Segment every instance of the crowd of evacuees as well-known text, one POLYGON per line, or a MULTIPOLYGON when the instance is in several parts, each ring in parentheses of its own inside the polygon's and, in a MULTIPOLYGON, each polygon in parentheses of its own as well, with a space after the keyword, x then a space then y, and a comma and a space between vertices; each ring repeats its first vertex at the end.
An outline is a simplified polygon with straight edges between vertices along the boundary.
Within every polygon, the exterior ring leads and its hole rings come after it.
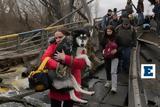
POLYGON ((130 16, 131 15, 133 11, 129 9, 133 9, 128 6, 129 5, 130 5, 128 2, 126 8, 130 10, 124 12, 124 13, 125 14, 120 17, 117 16, 117 13, 114 12, 110 9, 109 9, 107 14, 104 16, 102 21, 101 26, 104 32, 104 35, 102 41, 100 41, 100 43, 102 47, 102 51, 104 58, 105 62, 105 66, 107 78, 107 80, 105 84, 105 87, 111 87, 111 92, 116 93, 117 91, 117 72, 120 71, 118 72, 122 71, 129 72, 130 58, 131 53, 131 49, 135 47, 136 45, 136 33, 134 28, 134 24, 131 19, 130 16))
POLYGON ((131 51, 133 49, 136 47, 136 32, 138 27, 142 28, 144 30, 148 30, 152 27, 151 22, 152 21, 156 22, 156 33, 159 38, 160 36, 160 0, 155 0, 156 2, 155 7, 154 5, 153 11, 154 15, 152 16, 144 16, 144 3, 143 5, 144 0, 138 0, 138 4, 136 8, 131 0, 128 0, 125 9, 121 11, 121 16, 118 16, 118 13, 116 8, 112 9, 108 9, 108 11, 106 15, 104 15, 102 20, 99 26, 102 31, 104 32, 104 36, 99 38, 100 42, 101 49, 104 57, 105 62, 105 66, 107 78, 107 80, 105 84, 105 87, 111 87, 111 92, 116 93, 117 91, 117 72, 129 72, 130 61, 131 51), (133 17, 133 9, 134 7, 137 13, 137 17, 133 17))

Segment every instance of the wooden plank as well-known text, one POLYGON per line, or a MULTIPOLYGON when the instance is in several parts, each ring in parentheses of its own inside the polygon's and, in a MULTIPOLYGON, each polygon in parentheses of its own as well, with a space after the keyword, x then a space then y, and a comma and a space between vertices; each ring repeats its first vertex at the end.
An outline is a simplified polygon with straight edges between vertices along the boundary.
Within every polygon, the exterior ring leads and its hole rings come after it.
POLYGON ((138 38, 138 41, 147 43, 158 47, 159 49, 160 47, 160 45, 157 43, 150 41, 138 38))
MULTIPOLYGON (((100 104, 100 107, 121 107, 119 106, 107 104, 100 104)), ((88 106, 91 107, 93 106, 88 106)), ((97 107, 97 106, 96 105, 96 107, 97 107)), ((99 107, 99 106, 98 105, 98 107, 99 107)), ((124 106, 123 105, 123 107, 124 107, 124 106)))
POLYGON ((11 51, 0 51, 1 55, 0 53, 0 56, 5 56, 7 54, 11 54, 17 51, 14 50, 14 51, 9 50, 11 51))
POLYGON ((84 105, 85 104, 74 104, 74 106, 72 107, 118 107, 113 105, 107 104, 102 104, 98 102, 92 102, 94 101, 90 102, 84 105))
POLYGON ((156 96, 158 97, 155 97, 155 101, 157 106, 160 107, 160 96, 156 96))
MULTIPOLYGON (((72 107, 98 107, 99 103, 97 102, 90 102, 86 104, 74 104, 74 106, 72 107)), ((108 106, 107 105, 107 107, 108 107, 108 106)))
MULTIPOLYGON (((160 100, 159 95, 154 91, 156 90, 151 89, 153 90, 149 89, 144 89, 145 96, 146 100, 146 104, 148 105, 159 105, 160 104, 160 100)), ((158 90, 157 89, 157 91, 158 91, 158 90)), ((158 107, 159 107, 160 106, 158 106, 158 107)))
POLYGON ((83 94, 82 97, 84 99, 86 99, 90 102, 102 102, 103 98, 107 95, 110 89, 108 89, 104 87, 104 83, 103 83, 99 81, 95 83, 93 88, 89 89, 92 90, 96 91, 95 92, 95 94, 91 96, 83 94))
POLYGON ((142 49, 141 48, 140 53, 144 59, 148 62, 152 62, 152 57, 148 54, 146 50, 142 49))
POLYGON ((33 90, 33 94, 31 93, 32 94, 24 97, 29 97, 33 98, 37 100, 39 100, 45 103, 50 103, 50 100, 48 96, 49 90, 45 90, 47 91, 39 92, 35 92, 35 94, 33 90))
POLYGON ((40 50, 35 50, 37 51, 31 51, 20 54, 16 53, 9 54, 11 55, 0 56, 0 60, 13 59, 24 57, 35 55, 39 54, 40 50))
POLYGON ((140 92, 138 82, 138 77, 137 66, 137 62, 136 64, 137 60, 136 55, 136 50, 134 50, 133 53, 132 66, 132 70, 131 68, 132 73, 133 74, 131 74, 133 79, 131 80, 133 87, 132 85, 134 96, 133 95, 134 98, 135 106, 138 107, 142 107, 141 103, 140 92))
POLYGON ((118 78, 117 76, 118 80, 118 85, 125 86, 123 85, 128 86, 128 77, 129 79, 128 74, 126 71, 121 71, 123 72, 118 73, 118 78))
POLYGON ((124 106, 126 99, 128 91, 128 87, 126 86, 118 86, 118 89, 116 94, 112 94, 111 91, 104 100, 103 102, 104 102, 111 105, 124 106))

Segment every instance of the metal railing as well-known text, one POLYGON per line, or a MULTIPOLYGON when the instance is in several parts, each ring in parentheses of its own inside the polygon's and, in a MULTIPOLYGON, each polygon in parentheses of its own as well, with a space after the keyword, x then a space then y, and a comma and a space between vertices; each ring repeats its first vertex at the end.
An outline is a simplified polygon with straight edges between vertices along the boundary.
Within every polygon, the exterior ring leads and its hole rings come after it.
POLYGON ((138 66, 137 63, 137 53, 138 47, 135 51, 133 48, 131 58, 130 70, 129 75, 129 86, 128 90, 129 94, 128 93, 129 100, 128 100, 129 102, 128 103, 129 107, 143 107, 142 105, 141 96, 139 84, 138 78, 139 80, 139 78, 137 66, 138 66))
POLYGON ((62 25, 55 26, 51 27, 44 28, 42 29, 38 29, 26 32, 22 32, 22 33, 8 35, 0 36, 0 60, 6 59, 10 59, 18 57, 22 57, 23 56, 37 54, 42 50, 44 50, 47 46, 48 42, 48 38, 52 36, 52 34, 51 33, 55 31, 55 30, 59 28, 64 27, 69 28, 67 29, 72 30, 76 28, 80 27, 85 23, 87 22, 83 21, 80 21, 82 22, 77 22, 69 23, 62 25))

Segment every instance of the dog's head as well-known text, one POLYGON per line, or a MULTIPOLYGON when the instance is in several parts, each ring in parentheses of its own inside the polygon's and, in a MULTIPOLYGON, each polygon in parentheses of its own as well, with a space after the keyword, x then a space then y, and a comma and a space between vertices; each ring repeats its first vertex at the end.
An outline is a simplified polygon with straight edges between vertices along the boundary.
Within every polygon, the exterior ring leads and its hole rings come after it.
POLYGON ((73 45, 78 45, 78 47, 85 47, 86 46, 89 39, 90 35, 89 31, 85 29, 79 29, 72 31, 73 41, 73 45))

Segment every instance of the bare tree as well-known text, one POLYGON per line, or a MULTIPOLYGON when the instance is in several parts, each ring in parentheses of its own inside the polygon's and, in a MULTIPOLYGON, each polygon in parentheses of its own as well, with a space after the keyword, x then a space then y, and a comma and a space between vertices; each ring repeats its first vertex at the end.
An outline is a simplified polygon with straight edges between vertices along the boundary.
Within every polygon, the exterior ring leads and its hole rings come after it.
POLYGON ((44 12, 46 11, 43 11, 44 6, 39 2, 39 0, 6 0, 0 0, 0 24, 1 22, 0 28, 1 34, 3 33, 18 32, 29 30, 36 28, 38 28, 43 27, 46 23, 44 22, 45 20, 44 12), (19 26, 19 28, 17 27, 14 26, 19 26))
MULTIPOLYGON (((68 14, 76 10, 83 5, 80 4, 81 5, 77 5, 77 1, 79 2, 78 0, 0 0, 0 24, 1 22, 0 29, 0 34, 14 33, 19 32, 30 30, 37 28, 41 28, 44 26, 50 25, 51 23, 55 22, 68 14)), ((77 16, 81 18, 83 20, 88 20, 84 13, 83 9, 82 9, 78 11, 78 15, 77 16)), ((61 21, 61 23, 65 23, 72 22, 75 15, 71 14, 73 15, 68 15, 70 16, 64 19, 66 20, 61 21)))
POLYGON ((11 26, 8 25, 13 21, 11 20, 15 19, 13 18, 14 14, 13 10, 14 4, 15 6, 14 0, 13 1, 7 0, 0 0, 0 24, 1 22, 0 27, 0 33, 2 34, 9 30, 11 27, 11 26))
POLYGON ((34 24, 33 23, 39 26, 43 25, 44 23, 44 19, 43 14, 44 14, 41 8, 43 8, 41 4, 37 2, 40 2, 37 0, 24 0, 26 1, 21 1, 17 2, 19 3, 19 7, 18 5, 20 13, 18 14, 22 14, 21 15, 26 22, 26 20, 27 18, 27 21, 31 21, 32 23, 30 24, 34 24))
POLYGON ((99 17, 98 16, 98 14, 99 2, 100 1, 96 0, 95 3, 95 8, 94 6, 95 9, 94 10, 95 18, 99 17))
MULTIPOLYGON (((46 8, 48 15, 47 19, 49 19, 49 23, 52 23, 58 20, 67 14, 68 14, 74 10, 75 10, 79 7, 82 6, 81 3, 81 1, 73 0, 39 0, 46 8)), ((75 15, 71 15, 68 17, 64 19, 66 20, 62 21, 60 22, 62 23, 66 23, 71 22, 75 19, 75 15)), ((86 16, 85 16, 83 9, 81 12, 80 10, 76 12, 78 12, 78 16, 76 13, 76 17, 81 17, 83 19, 88 20, 86 16)))
POLYGON ((62 13, 61 9, 60 2, 59 0, 39 0, 42 5, 46 7, 46 10, 48 22, 47 23, 49 24, 54 22, 54 21, 59 19, 62 18, 62 13))
MULTIPOLYGON (((74 0, 60 0, 61 4, 61 9, 63 17, 64 16, 69 13, 72 12, 73 8, 74 0)), ((73 17, 71 16, 70 16, 65 19, 65 23, 67 23, 71 22, 73 17)))

